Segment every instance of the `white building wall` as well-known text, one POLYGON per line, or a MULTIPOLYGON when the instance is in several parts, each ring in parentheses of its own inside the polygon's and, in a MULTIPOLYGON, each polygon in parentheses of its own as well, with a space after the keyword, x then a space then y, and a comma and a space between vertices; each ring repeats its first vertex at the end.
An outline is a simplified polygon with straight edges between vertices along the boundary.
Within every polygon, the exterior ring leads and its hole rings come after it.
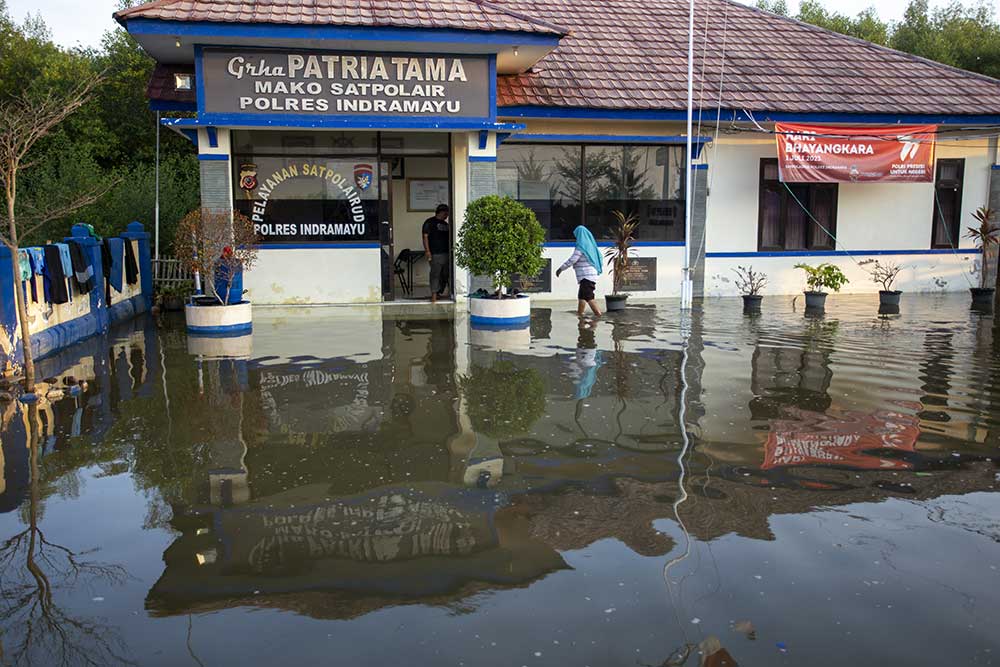
POLYGON ((256 266, 244 276, 244 289, 249 291, 248 298, 256 305, 289 305, 355 303, 378 303, 382 301, 381 284, 381 260, 379 248, 354 248, 345 247, 308 249, 300 248, 260 250, 256 266))
MULTIPOLYGON (((931 252, 931 233, 934 202, 934 184, 840 184, 837 215, 837 250, 851 252, 832 256, 806 252, 794 252, 777 256, 757 255, 760 159, 777 157, 773 137, 731 135, 722 137, 717 146, 710 146, 703 156, 710 162, 707 222, 706 296, 737 296, 733 268, 742 265, 765 271, 770 279, 765 294, 794 294, 804 289, 803 271, 794 268, 794 264, 831 262, 841 267, 851 281, 842 291, 850 293, 878 291, 859 262, 869 259, 894 262, 905 266, 896 283, 896 288, 912 292, 964 290, 974 283, 980 257, 968 239, 961 239, 959 251, 931 252), (876 251, 910 251, 904 254, 881 254, 876 251)), ((972 224, 971 212, 987 203, 991 161, 985 140, 939 143, 937 158, 965 158, 963 194, 962 229, 972 224)))
MULTIPOLYGON (((657 288, 655 292, 629 291, 636 298, 668 298, 679 297, 684 259, 684 250, 682 246, 641 246, 635 248, 634 258, 647 258, 652 257, 657 259, 657 288)), ((573 270, 569 269, 558 278, 554 277, 556 270, 569 258, 573 251, 573 247, 560 247, 546 246, 543 251, 543 256, 552 260, 552 292, 531 294, 535 301, 556 300, 573 300, 577 299, 578 285, 573 270)), ((596 293, 599 298, 613 292, 613 282, 611 273, 605 265, 604 270, 598 281, 596 293)), ((607 248, 601 247, 602 253, 607 248)))

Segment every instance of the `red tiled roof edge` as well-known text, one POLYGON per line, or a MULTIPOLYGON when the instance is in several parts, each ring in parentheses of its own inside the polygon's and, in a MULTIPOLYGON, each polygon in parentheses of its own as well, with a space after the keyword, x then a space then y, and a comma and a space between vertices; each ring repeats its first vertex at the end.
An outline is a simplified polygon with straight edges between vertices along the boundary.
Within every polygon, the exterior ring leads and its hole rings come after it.
POLYGON ((879 44, 802 21, 795 18, 771 12, 752 5, 747 5, 735 0, 721 0, 724 2, 744 10, 748 10, 772 18, 778 19, 795 24, 808 30, 834 36, 879 51, 891 53, 913 61, 937 67, 944 68, 952 72, 974 77, 990 83, 1000 84, 1000 79, 961 68, 879 44))
POLYGON ((524 13, 511 10, 499 4, 491 2, 487 0, 470 0, 474 4, 490 8, 490 9, 504 13, 510 16, 530 23, 535 24, 558 33, 562 36, 570 35, 570 31, 552 23, 538 19, 524 13))
POLYGON ((180 0, 152 0, 151 2, 147 2, 122 10, 116 11, 112 16, 120 25, 125 26, 125 21, 130 15, 154 8, 166 6, 177 2, 180 0))

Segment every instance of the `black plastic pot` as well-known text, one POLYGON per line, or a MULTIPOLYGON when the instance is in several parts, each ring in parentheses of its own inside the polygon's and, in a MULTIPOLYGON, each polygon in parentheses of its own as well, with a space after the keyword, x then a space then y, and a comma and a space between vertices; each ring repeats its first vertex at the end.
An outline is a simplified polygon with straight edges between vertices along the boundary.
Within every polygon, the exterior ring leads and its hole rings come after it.
POLYGON ((612 294, 605 296, 606 304, 606 310, 609 312, 626 310, 628 295, 622 294, 617 295, 612 294))
POLYGON ((973 305, 982 306, 992 304, 994 300, 995 289, 989 287, 985 288, 978 287, 970 289, 973 305))
POLYGON ((812 310, 824 310, 827 296, 827 293, 823 292, 813 292, 807 291, 805 294, 805 300, 806 308, 812 310))
POLYGON ((902 291, 898 290, 888 291, 882 290, 879 292, 880 300, 880 306, 894 306, 898 308, 902 291))
POLYGON ((762 299, 763 299, 762 295, 742 295, 744 311, 753 312, 760 311, 762 299))
POLYGON ((880 304, 878 312, 879 315, 900 315, 900 308, 898 304, 880 304))

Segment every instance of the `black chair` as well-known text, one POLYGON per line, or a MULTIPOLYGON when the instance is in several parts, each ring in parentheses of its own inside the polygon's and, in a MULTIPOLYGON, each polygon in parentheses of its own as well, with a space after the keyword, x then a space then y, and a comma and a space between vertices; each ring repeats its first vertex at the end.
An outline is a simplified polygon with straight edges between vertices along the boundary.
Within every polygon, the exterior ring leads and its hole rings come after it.
POLYGON ((393 271, 405 295, 410 295, 412 292, 412 286, 410 282, 407 278, 407 273, 412 265, 410 256, 412 252, 408 249, 402 249, 398 255, 394 263, 393 271))

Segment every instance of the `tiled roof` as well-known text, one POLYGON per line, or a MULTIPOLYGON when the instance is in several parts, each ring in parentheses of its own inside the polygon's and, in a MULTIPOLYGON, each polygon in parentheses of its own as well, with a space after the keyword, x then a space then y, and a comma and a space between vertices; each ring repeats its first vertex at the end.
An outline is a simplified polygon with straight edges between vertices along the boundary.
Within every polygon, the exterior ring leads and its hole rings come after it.
POLYGON ((147 97, 151 100, 196 104, 196 95, 193 84, 191 90, 181 91, 176 90, 174 75, 178 73, 190 74, 194 79, 194 68, 189 65, 169 65, 157 64, 147 85, 147 97))
MULTIPOLYGON (((854 39, 726 0, 698 0, 696 14, 695 103, 707 109, 716 109, 722 79, 722 108, 802 113, 1000 114, 1000 81, 960 70, 854 39)), ((497 0, 498 5, 539 19, 557 21, 571 32, 527 74, 498 78, 498 105, 532 105, 618 109, 686 109, 688 0, 497 0)))
POLYGON ((380 27, 471 30, 476 31, 508 31, 555 35, 565 34, 557 26, 482 0, 157 0, 118 12, 114 16, 121 22, 138 18, 175 21, 380 27))

